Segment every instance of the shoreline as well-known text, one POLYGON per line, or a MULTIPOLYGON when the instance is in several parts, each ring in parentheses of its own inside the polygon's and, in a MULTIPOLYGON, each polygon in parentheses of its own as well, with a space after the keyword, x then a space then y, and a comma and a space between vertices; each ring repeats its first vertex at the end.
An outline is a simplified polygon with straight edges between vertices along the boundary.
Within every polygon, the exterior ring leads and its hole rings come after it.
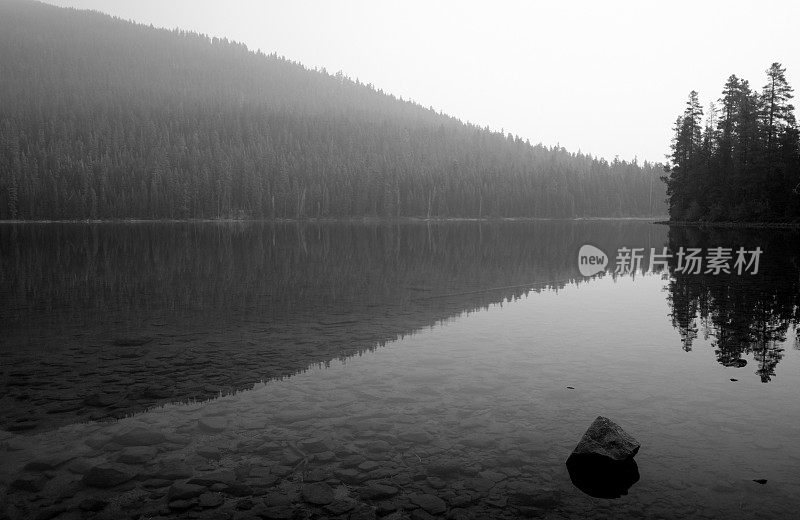
POLYGON ((292 218, 255 218, 251 219, 225 218, 160 219, 121 218, 117 219, 48 219, 26 220, 0 220, 0 225, 7 224, 105 224, 167 223, 250 223, 254 222, 273 223, 403 223, 440 222, 486 222, 490 223, 503 222, 569 221, 628 221, 662 223, 663 216, 655 217, 574 217, 570 218, 548 217, 487 217, 483 218, 465 217, 356 217, 330 218, 304 218, 300 219, 292 218))
POLYGON ((725 228, 729 229, 736 228, 763 229, 800 229, 800 222, 790 223, 792 222, 707 222, 685 221, 655 220, 655 224, 679 227, 717 228, 725 228))

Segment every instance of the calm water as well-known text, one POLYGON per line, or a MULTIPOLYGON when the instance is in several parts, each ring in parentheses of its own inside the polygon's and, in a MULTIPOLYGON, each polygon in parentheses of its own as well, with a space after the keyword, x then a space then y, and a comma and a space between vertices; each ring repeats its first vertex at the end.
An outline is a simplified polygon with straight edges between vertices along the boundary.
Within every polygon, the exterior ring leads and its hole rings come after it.
POLYGON ((639 222, 553 222, 530 223, 340 224, 190 223, 0 225, 0 517, 117 518, 141 515, 207 518, 494 518, 633 518, 788 518, 800 507, 800 448, 796 442, 800 420, 800 363, 796 328, 800 290, 800 237, 792 233, 681 230, 639 222), (592 498, 573 486, 564 462, 587 427, 598 414, 614 419, 643 445, 636 460, 641 478, 618 500, 592 498), (577 249, 587 242, 614 256, 619 248, 761 247, 759 274, 683 274, 673 259, 666 269, 615 275, 613 262, 599 277, 583 278, 578 271, 577 249))

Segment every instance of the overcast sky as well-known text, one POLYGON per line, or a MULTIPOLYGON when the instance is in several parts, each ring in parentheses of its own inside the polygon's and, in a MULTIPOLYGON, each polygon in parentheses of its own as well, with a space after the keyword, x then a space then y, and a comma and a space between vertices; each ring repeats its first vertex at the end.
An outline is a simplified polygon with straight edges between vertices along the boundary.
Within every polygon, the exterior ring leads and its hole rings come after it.
POLYGON ((760 89, 765 82, 764 70, 775 60, 785 65, 790 83, 800 89, 800 2, 760 0, 756 2, 690 1, 548 1, 437 2, 408 0, 387 2, 372 0, 345 1, 171 0, 47 0, 51 4, 92 9, 160 27, 178 27, 244 42, 251 48, 280 54, 311 67, 324 67, 330 72, 341 70, 347 75, 468 121, 549 145, 560 144, 573 152, 579 150, 603 157, 662 161, 668 149, 673 124, 690 90, 699 90, 704 105, 718 98, 726 78, 733 72, 760 89))

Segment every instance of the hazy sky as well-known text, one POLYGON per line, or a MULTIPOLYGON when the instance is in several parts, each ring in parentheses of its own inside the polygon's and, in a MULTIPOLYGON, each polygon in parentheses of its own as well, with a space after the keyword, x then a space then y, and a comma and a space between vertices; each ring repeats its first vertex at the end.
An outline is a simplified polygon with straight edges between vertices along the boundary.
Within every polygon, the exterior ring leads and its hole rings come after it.
POLYGON ((409 0, 386 2, 374 0, 343 1, 169 0, 47 0, 51 4, 94 9, 127 19, 170 28, 178 27, 244 42, 251 48, 280 54, 306 65, 344 73, 392 93, 480 125, 500 129, 549 145, 555 144, 605 157, 662 161, 668 150, 672 126, 690 90, 699 90, 704 105, 718 98, 726 78, 733 72, 760 89, 765 82, 764 70, 775 60, 785 65, 790 84, 800 89, 800 2, 760 0, 756 2, 706 1, 547 1, 438 2, 409 0))

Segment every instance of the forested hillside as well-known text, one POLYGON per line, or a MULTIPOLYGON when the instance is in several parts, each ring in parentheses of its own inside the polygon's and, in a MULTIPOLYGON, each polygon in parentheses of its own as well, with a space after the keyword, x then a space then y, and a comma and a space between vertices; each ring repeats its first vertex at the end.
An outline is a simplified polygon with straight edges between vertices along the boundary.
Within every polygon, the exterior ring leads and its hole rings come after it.
POLYGON ((717 103, 711 103, 705 116, 696 91, 691 91, 684 113, 676 120, 671 159, 665 179, 668 185, 669 211, 672 220, 703 221, 800 222, 800 137, 792 103, 793 90, 786 79, 784 66, 774 62, 766 72, 766 79, 762 90, 754 90, 748 81, 731 74, 717 103))
POLYGON ((192 33, 155 29, 92 12, 58 8, 25 0, 0 0, 0 219, 169 218, 288 218, 377 216, 506 217, 641 216, 666 214, 659 165, 604 160, 530 143, 513 136, 484 129, 402 99, 342 75, 309 69, 276 55, 249 51, 244 45, 192 33))

